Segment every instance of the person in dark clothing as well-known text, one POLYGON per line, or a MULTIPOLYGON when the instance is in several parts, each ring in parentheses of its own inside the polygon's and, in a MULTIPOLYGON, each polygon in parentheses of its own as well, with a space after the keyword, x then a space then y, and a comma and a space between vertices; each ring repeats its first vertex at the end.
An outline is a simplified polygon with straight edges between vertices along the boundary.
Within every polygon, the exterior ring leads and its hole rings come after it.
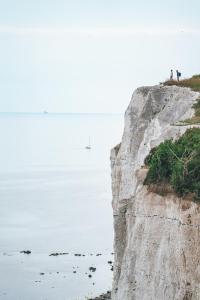
POLYGON ((178 82, 181 76, 181 73, 177 70, 176 69, 177 80, 178 82))

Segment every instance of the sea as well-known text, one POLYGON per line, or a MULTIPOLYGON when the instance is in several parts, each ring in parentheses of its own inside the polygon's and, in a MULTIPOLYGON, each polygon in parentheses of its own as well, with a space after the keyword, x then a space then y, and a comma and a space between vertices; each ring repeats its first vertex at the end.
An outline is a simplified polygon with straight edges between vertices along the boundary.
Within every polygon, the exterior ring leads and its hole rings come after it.
POLYGON ((113 272, 113 230, 110 157, 110 149, 120 142, 123 130, 123 114, 64 114, 42 113, 0 113, 0 268, 0 300, 82 300, 96 296, 111 289, 113 272), (92 149, 85 149, 90 145, 92 149), (26 251, 30 251, 29 255, 26 251))

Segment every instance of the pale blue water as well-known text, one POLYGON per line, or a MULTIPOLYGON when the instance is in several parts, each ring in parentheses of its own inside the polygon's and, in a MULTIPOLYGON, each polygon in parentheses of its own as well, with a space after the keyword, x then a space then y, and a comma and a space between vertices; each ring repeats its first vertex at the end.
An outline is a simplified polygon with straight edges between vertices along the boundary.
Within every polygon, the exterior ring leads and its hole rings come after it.
POLYGON ((0 135, 1 139, 0 154, 0 293, 0 299, 14 300, 66 300, 85 299, 85 296, 97 295, 111 288, 112 275, 107 260, 113 260, 112 252, 113 238, 111 198, 110 161, 109 162, 110 148, 120 141, 123 127, 123 115, 39 114, 0 114, 0 135), (48 256, 53 252, 68 252, 68 255, 53 257, 48 256), (90 265, 96 267, 97 271, 92 274, 92 278, 88 277, 90 265), (85 147, 88 143, 89 135, 91 139, 92 150, 86 150, 85 147), (32 250, 30 255, 21 254, 20 250, 32 250), (73 256, 77 253, 86 254, 80 257, 73 256), (100 252, 102 256, 95 256, 100 252), (40 276, 41 272, 46 274, 40 276))

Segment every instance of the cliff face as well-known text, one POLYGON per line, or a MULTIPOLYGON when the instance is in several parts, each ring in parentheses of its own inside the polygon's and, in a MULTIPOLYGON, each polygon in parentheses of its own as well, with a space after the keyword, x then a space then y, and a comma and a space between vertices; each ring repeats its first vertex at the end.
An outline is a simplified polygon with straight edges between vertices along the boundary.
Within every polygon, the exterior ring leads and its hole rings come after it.
POLYGON ((195 111, 191 108, 200 94, 189 89, 179 87, 155 86, 139 88, 135 91, 125 115, 125 127, 122 142, 111 151, 112 184, 115 240, 114 244, 115 258, 112 300, 137 300, 188 299, 200 299, 200 235, 199 231, 200 221, 200 209, 199 205, 189 200, 183 200, 171 193, 163 197, 147 190, 143 183, 147 170, 143 168, 144 160, 152 148, 158 145, 163 141, 170 138, 178 139, 190 126, 179 126, 178 122, 191 117, 195 111))

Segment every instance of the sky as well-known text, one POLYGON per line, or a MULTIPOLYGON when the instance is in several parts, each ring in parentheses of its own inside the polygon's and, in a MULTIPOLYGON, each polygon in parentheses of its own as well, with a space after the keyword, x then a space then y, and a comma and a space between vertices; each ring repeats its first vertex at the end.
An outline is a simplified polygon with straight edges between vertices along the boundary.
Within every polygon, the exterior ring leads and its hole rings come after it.
POLYGON ((0 112, 43 112, 43 111, 67 113, 123 113, 129 102, 134 89, 139 86, 159 84, 170 76, 170 69, 179 69, 184 78, 200 72, 200 20, 199 16, 200 6, 200 0, 169 0, 164 2, 156 0, 142 0, 138 1, 132 0, 70 0, 0 0, 0 112))

